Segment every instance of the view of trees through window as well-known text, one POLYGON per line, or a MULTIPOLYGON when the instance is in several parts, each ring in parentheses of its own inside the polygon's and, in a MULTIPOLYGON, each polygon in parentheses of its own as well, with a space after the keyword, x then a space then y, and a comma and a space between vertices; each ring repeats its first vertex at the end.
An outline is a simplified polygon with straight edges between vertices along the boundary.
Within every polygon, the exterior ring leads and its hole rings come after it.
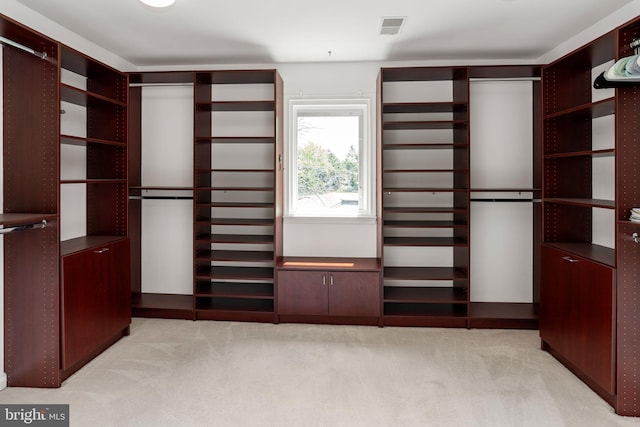
POLYGON ((298 116, 297 155, 297 211, 302 212, 318 212, 330 210, 357 211, 359 207, 359 149, 360 127, 359 116, 298 116))

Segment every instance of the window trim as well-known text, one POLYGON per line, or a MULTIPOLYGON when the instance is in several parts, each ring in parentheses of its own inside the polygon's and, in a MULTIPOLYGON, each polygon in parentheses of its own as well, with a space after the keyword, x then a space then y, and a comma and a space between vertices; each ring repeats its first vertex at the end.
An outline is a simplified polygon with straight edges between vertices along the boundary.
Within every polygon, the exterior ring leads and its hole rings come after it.
POLYGON ((375 152, 372 140, 371 98, 333 98, 321 99, 291 98, 289 102, 289 133, 287 148, 288 154, 285 158, 286 181, 285 186, 285 217, 292 218, 342 219, 375 218, 375 195, 376 191, 375 172, 375 152), (357 212, 337 212, 333 213, 323 212, 312 213, 308 212, 300 213, 295 212, 297 196, 297 154, 298 150, 297 135, 297 120, 299 111, 324 110, 328 111, 333 110, 344 110, 348 109, 362 111, 362 122, 359 149, 359 175, 361 206, 357 212))

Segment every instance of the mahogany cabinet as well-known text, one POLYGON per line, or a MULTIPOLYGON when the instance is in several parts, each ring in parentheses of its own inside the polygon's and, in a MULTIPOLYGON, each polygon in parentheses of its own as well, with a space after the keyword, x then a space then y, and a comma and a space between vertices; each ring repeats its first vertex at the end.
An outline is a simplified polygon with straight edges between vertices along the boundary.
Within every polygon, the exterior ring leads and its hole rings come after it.
POLYGON ((280 321, 324 321, 332 323, 378 324, 381 306, 380 283, 380 269, 378 260, 374 259, 285 258, 277 263, 277 309, 280 321))
POLYGON ((3 16, 0 14, 0 34, 28 49, 8 45, 3 47, 3 211, 1 222, 6 227, 17 227, 4 240, 4 302, 5 369, 8 386, 35 387, 60 387, 64 379, 129 331, 130 313, 130 293, 125 297, 121 287, 129 288, 129 256, 127 231, 127 75, 3 16), (89 258, 94 248, 110 248, 110 263, 102 265, 89 258), (72 254, 86 254, 87 258, 76 261, 72 254), (94 287, 85 286, 90 281, 94 287))
POLYGON ((545 268, 543 272, 544 286, 541 295, 541 337, 547 348, 573 365, 592 381, 608 393, 614 393, 614 347, 615 339, 614 316, 615 307, 614 288, 614 272, 612 268, 575 255, 571 253, 548 247, 543 247, 542 258, 545 268))
POLYGON ((62 344, 62 369, 67 370, 88 357, 98 348, 102 347, 122 330, 128 328, 130 321, 130 274, 129 265, 130 251, 128 239, 96 246, 90 249, 62 257, 62 344))

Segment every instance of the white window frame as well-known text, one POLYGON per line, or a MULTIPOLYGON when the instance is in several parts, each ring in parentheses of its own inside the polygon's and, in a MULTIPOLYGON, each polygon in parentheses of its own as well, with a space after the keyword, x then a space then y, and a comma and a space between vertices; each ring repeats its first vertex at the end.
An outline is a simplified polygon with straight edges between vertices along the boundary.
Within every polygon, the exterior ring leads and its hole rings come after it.
POLYGON ((289 171, 286 175, 285 200, 285 217, 292 218, 313 218, 320 219, 375 218, 375 173, 374 150, 372 146, 371 131, 371 100, 367 98, 347 99, 342 98, 338 99, 290 99, 289 104, 289 135, 287 147, 288 154, 285 158, 285 169, 289 171), (334 212, 320 211, 312 213, 308 212, 296 212, 297 186, 298 131, 297 126, 299 113, 315 111, 321 112, 342 111, 359 111, 362 119, 359 146, 359 209, 355 212, 334 212))

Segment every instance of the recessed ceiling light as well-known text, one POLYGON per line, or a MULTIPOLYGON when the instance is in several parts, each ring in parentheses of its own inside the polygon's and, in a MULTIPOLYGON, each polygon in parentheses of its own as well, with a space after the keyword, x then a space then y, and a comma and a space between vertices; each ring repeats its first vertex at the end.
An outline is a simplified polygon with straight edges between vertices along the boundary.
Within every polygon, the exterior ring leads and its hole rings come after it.
POLYGON ((146 5, 153 7, 159 8, 168 7, 175 3, 175 0, 139 0, 146 5))

